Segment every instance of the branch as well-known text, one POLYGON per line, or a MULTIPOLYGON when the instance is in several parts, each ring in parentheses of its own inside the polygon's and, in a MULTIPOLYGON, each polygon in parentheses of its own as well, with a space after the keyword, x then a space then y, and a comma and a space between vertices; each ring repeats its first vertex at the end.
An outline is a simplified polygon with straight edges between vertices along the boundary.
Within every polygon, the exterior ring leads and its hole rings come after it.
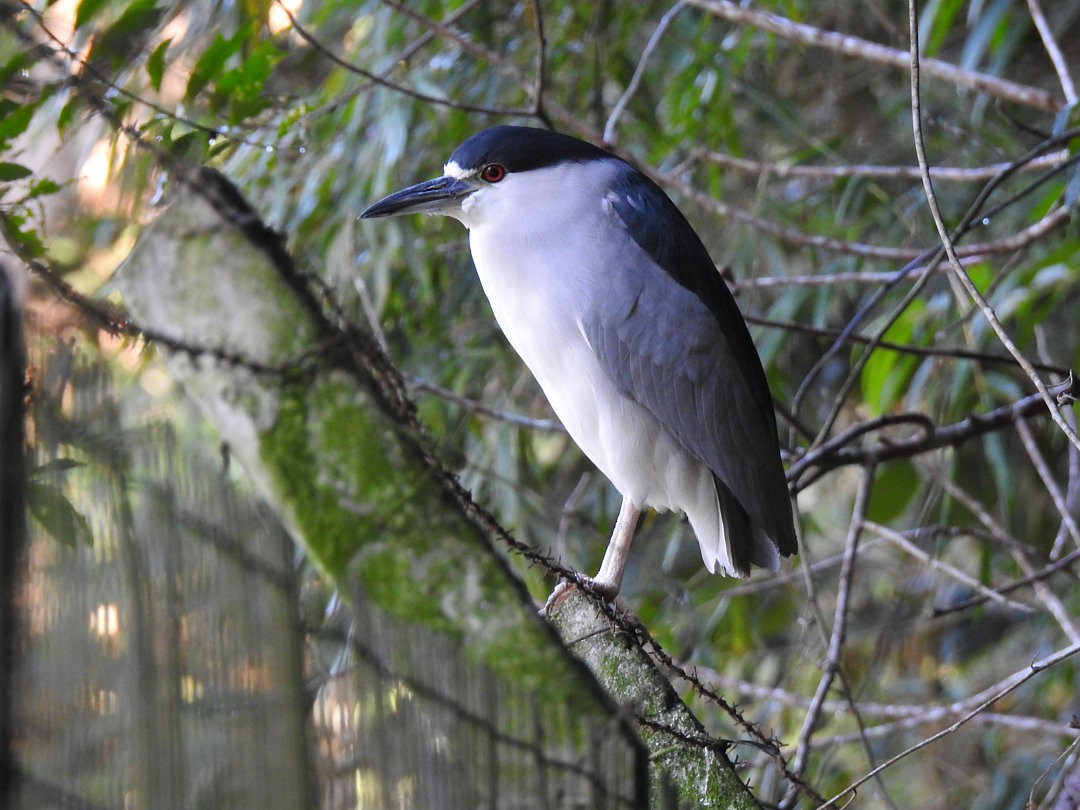
MULTIPOLYGON (((884 723, 867 728, 866 735, 874 738, 899 729, 897 724, 903 724, 903 728, 917 727, 930 722, 938 722, 961 715, 971 709, 967 699, 944 705, 908 704, 895 704, 860 702, 854 705, 863 717, 890 719, 897 723, 884 723)), ((803 709, 809 707, 812 698, 783 689, 747 681, 702 666, 698 672, 703 678, 717 687, 746 697, 803 709)), ((1020 716, 995 712, 984 712, 971 720, 976 724, 1006 728, 1047 735, 1072 735, 1076 729, 1069 724, 1032 716, 1020 716)), ((825 713, 834 714, 850 710, 849 702, 840 700, 826 700, 823 705, 825 713)), ((838 745, 857 741, 858 731, 821 740, 821 744, 838 745)))
POLYGON ((1067 639, 1074 644, 1080 644, 1080 630, 1075 623, 1073 617, 1057 596, 1045 586, 1041 578, 1035 577, 1036 572, 1027 555, 1025 545, 1008 533, 998 520, 994 518, 985 506, 965 489, 945 475, 930 472, 924 468, 922 472, 931 476, 943 491, 974 515, 995 540, 1008 549, 1017 565, 1030 581, 1035 592, 1035 597, 1055 620, 1067 639))
POLYGON ((417 390, 429 393, 456 404, 469 411, 500 421, 519 426, 536 430, 566 433, 565 429, 557 420, 532 418, 490 407, 474 399, 462 396, 449 389, 418 377, 412 376, 409 381, 417 390))
MULTIPOLYGON (((853 36, 836 33, 800 23, 770 12, 742 6, 728 0, 689 0, 690 4, 723 19, 764 30, 786 39, 815 47, 819 47, 867 61, 906 71, 910 66, 910 55, 906 52, 853 36)), ((1002 99, 1049 112, 1057 112, 1065 105, 1062 99, 1044 90, 981 73, 967 70, 939 59, 927 58, 922 60, 924 72, 931 76, 1002 99)))
POLYGON ((922 66, 919 54, 918 29, 914 0, 909 0, 910 59, 913 138, 917 159, 923 175, 923 184, 929 208, 943 248, 955 277, 981 312, 1001 342, 1025 372, 1038 392, 1054 420, 1071 443, 1080 449, 1080 436, 1064 418, 1057 403, 1052 397, 1038 373, 1005 330, 992 307, 974 283, 961 263, 954 246, 954 239, 946 226, 937 201, 929 171, 922 131, 920 80, 922 66))
MULTIPOLYGON (((799 178, 831 180, 855 177, 879 179, 894 179, 921 180, 921 171, 918 166, 880 165, 861 164, 826 166, 797 165, 788 163, 755 161, 709 150, 704 150, 694 155, 717 165, 746 173, 758 174, 779 179, 799 178)), ((960 182, 987 180, 1010 168, 1012 162, 1002 162, 978 167, 956 167, 934 166, 930 168, 933 179, 960 182)), ((1066 149, 1030 161, 1023 167, 1024 171, 1057 167, 1073 158, 1066 149)), ((687 161, 677 168, 684 171, 687 167, 687 161)))
POLYGON ((604 127, 603 136, 603 143, 612 145, 616 142, 615 131, 619 121, 626 107, 640 86, 649 59, 659 43, 663 35, 678 14, 686 6, 686 0, 678 0, 661 18, 645 46, 631 79, 623 93, 619 98, 613 108, 604 127))
POLYGON ((298 35, 326 59, 349 72, 356 74, 374 84, 423 102, 465 111, 491 115, 503 115, 508 116, 531 115, 534 111, 526 109, 476 105, 427 94, 388 80, 383 76, 365 69, 337 55, 300 24, 291 10, 278 0, 278 4, 287 16, 298 35))
MULTIPOLYGON (((1050 577, 1059 572, 1066 570, 1080 559, 1080 550, 1076 550, 1031 574, 994 589, 992 590, 998 594, 1005 594, 1050 577)), ((987 597, 980 595, 944 607, 934 608, 932 615, 936 617, 969 609, 987 601, 987 597)))
POLYGON ((533 98, 533 106, 532 113, 547 127, 553 129, 552 123, 544 109, 544 95, 547 82, 547 62, 546 57, 547 41, 542 8, 540 0, 532 0, 532 8, 534 19, 534 29, 537 41, 537 54, 535 68, 536 76, 532 92, 533 98))
MULTIPOLYGON (((1044 412, 1042 395, 1033 394, 984 414, 973 414, 955 423, 941 427, 934 427, 929 417, 919 414, 888 415, 860 423, 808 452, 790 466, 787 475, 789 483, 803 489, 828 471, 839 467, 913 457, 947 446, 957 446, 971 439, 1014 424, 1017 419, 1044 412), (884 439, 872 445, 857 447, 845 446, 866 433, 883 428, 905 423, 920 425, 923 431, 909 437, 884 439), (815 473, 807 480, 800 480, 812 467, 815 473)), ((1075 378, 1071 378, 1049 390, 1051 396, 1070 399, 1080 394, 1080 386, 1075 378)))
POLYGON ((825 663, 799 735, 793 767, 796 773, 803 775, 808 762, 812 735, 818 724, 822 708, 833 681, 839 671, 848 617, 848 603, 854 572, 859 540, 862 532, 874 476, 874 466, 871 464, 864 468, 857 492, 841 566, 832 629, 828 642, 825 663))
POLYGON ((1080 548, 1080 531, 1063 494, 1038 446, 1025 418, 1021 415, 1017 418, 1016 423, 1017 432, 1047 492, 1051 497, 1060 515, 1063 526, 1073 541, 1074 545, 1080 548))
POLYGON ((971 589, 1006 608, 1028 615, 1035 611, 1027 605, 1008 599, 998 592, 953 566, 932 557, 909 540, 901 533, 871 521, 864 521, 865 528, 897 546, 920 562, 971 589))
POLYGON ((1071 77, 1067 61, 1053 35, 1052 31, 1038 0, 1027 0, 1028 9, 1032 20, 1038 32, 1048 56, 1058 76, 1066 100, 1070 105, 1077 100, 1077 92, 1071 77))
MULTIPOLYGON (((749 324, 790 331, 821 338, 840 339, 843 343, 873 345, 876 349, 925 358, 941 358, 970 361, 984 365, 1015 365, 1015 361, 1009 356, 956 347, 919 346, 883 340, 875 340, 873 336, 833 328, 817 327, 801 322, 768 318, 744 313, 744 318, 749 324)), ((1065 377, 1071 373, 1067 367, 1040 362, 1033 364, 1038 370, 1065 377)), ((892 278, 891 274, 866 274, 883 276, 885 280, 892 278)), ((749 286, 758 286, 751 281, 749 286)), ((738 282, 741 287, 744 282, 738 282)))
POLYGON ((820 804, 815 810, 825 810, 848 794, 853 792, 860 786, 883 771, 910 755, 953 733, 999 700, 1007 696, 1028 681, 1044 671, 1080 653, 1080 644, 1073 644, 1043 658, 1035 660, 1027 667, 1014 673, 1001 681, 963 701, 963 705, 975 705, 951 725, 911 746, 875 768, 839 792, 827 801, 820 804))
MULTIPOLYGON (((914 248, 885 246, 809 233, 762 218, 717 199, 678 178, 672 173, 660 174, 645 166, 644 171, 660 184, 675 191, 684 198, 691 200, 720 217, 731 219, 787 243, 803 248, 892 262, 912 262, 916 270, 926 259, 927 251, 914 248)), ((1051 209, 1036 222, 1010 235, 982 243, 973 243, 958 249, 958 254, 966 258, 984 255, 1012 252, 1044 236, 1054 229, 1067 223, 1072 215, 1072 210, 1062 204, 1051 209)))
MULTIPOLYGON (((618 704, 631 709, 636 716, 642 740, 650 751, 651 759, 670 779, 682 802, 692 802, 695 808, 756 808, 761 807, 736 773, 727 753, 728 744, 717 744, 675 692, 667 678, 641 647, 635 634, 613 624, 578 587, 566 591, 549 607, 547 615, 566 646, 584 661, 606 690, 618 704)), ((654 806, 660 806, 661 787, 654 783, 652 790, 654 806)))

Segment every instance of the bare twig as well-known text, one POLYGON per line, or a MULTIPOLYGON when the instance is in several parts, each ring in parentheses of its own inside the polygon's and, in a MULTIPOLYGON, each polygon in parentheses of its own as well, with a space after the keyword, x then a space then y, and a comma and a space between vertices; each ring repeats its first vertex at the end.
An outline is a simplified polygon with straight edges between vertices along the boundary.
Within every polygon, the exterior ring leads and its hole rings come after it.
POLYGON ((1040 5, 1039 0, 1027 0, 1028 9, 1032 20, 1038 32, 1048 56, 1058 76, 1066 102, 1071 103, 1077 100, 1077 92, 1070 73, 1067 61, 1054 37, 1049 23, 1040 5))
POLYGON ((1068 506, 1064 495, 1058 486, 1048 465, 1039 448, 1024 416, 1020 414, 1016 421, 1017 432, 1046 490, 1051 497, 1059 513, 1063 525, 1071 538, 1075 546, 1080 547, 1080 530, 1068 506))
MULTIPOLYGON (((845 343, 870 345, 874 344, 879 351, 889 351, 917 357, 965 360, 988 366, 1016 366, 1013 358, 1003 354, 995 354, 957 347, 941 346, 920 346, 908 344, 901 344, 885 340, 874 341, 873 336, 857 333, 843 333, 841 329, 818 327, 795 321, 761 317, 750 313, 744 313, 744 319, 750 324, 793 332, 815 337, 835 339, 842 338, 845 343)), ((1038 370, 1068 378, 1071 369, 1054 364, 1038 362, 1033 364, 1038 370)), ((881 274, 891 278, 893 274, 881 274)))
MULTIPOLYGON (((900 732, 916 729, 920 729, 929 723, 938 722, 950 716, 957 716, 956 712, 939 711, 939 707, 924 708, 922 714, 874 725, 866 729, 865 734, 854 732, 841 733, 819 740, 821 748, 848 745, 859 741, 862 736, 876 740, 893 736, 900 732)), ((1067 723, 1057 722, 1036 717, 1024 717, 994 712, 982 712, 971 719, 972 725, 998 728, 1056 737, 1076 734, 1067 723)))
POLYGON ((542 6, 539 0, 533 0, 532 5, 537 52, 535 68, 536 77, 532 92, 533 98, 533 113, 546 127, 554 129, 553 125, 544 108, 544 98, 547 79, 547 68, 546 53, 547 43, 542 6))
POLYGON ((1036 572, 1029 559, 1024 545, 1011 535, 1006 530, 990 513, 979 500, 958 484, 945 476, 929 470, 923 464, 922 469, 923 473, 934 478, 946 493, 974 515, 979 522, 990 532, 991 536, 1010 552, 1015 562, 1031 583, 1036 597, 1047 611, 1055 620, 1066 637, 1073 644, 1080 644, 1080 629, 1076 625, 1070 611, 1065 607, 1057 596, 1047 588, 1044 582, 1034 576, 1036 572))
MULTIPOLYGON (((920 167, 916 166, 899 166, 859 164, 827 166, 798 165, 779 162, 761 162, 707 150, 697 155, 714 164, 739 171, 780 179, 797 178, 830 180, 853 177, 914 180, 921 179, 920 167)), ((933 179, 960 182, 984 181, 1011 167, 1009 162, 973 167, 952 167, 934 166, 930 169, 933 179)), ((1022 166, 1023 171, 1057 167, 1072 157, 1066 149, 1039 157, 1022 166)))
MULTIPOLYGON (((396 70, 399 64, 408 62, 417 53, 435 39, 437 33, 428 29, 399 51, 389 67, 378 73, 381 78, 386 79, 396 70)), ((338 109, 353 98, 370 89, 371 84, 360 84, 342 92, 330 101, 304 111, 297 120, 303 120, 324 115, 333 110, 338 109)), ((452 24, 475 8, 483 0, 467 0, 444 17, 442 21, 444 25, 452 24)))
MULTIPOLYGON (((1080 800, 1080 774, 1077 763, 1077 753, 1080 748, 1080 737, 1078 737, 1052 762, 1034 783, 1029 794, 1028 807, 1035 808, 1035 793, 1040 784, 1051 771, 1060 764, 1058 773, 1039 808, 1051 808, 1051 810, 1075 810, 1080 800)), ((1069 726, 1074 732, 1078 727, 1075 719, 1069 726)))
MULTIPOLYGON (((779 15, 726 0, 689 0, 690 4, 729 21, 758 28, 790 40, 817 47, 821 47, 866 61, 906 70, 910 67, 910 57, 908 53, 859 38, 821 29, 794 21, 779 15)), ((967 70, 941 60, 928 58, 923 60, 923 68, 928 75, 954 84, 1026 106, 1056 112, 1063 106, 1063 101, 1058 97, 1042 89, 1021 84, 987 74, 967 70)))
MULTIPOLYGON (((1049 392, 1045 384, 1026 356, 1019 349, 1003 327, 994 310, 966 272, 954 247, 954 237, 949 233, 938 205, 929 171, 922 131, 920 80, 920 58, 918 50, 918 26, 914 21, 911 25, 911 45, 909 57, 911 72, 911 106, 914 144, 918 162, 923 174, 923 184, 929 208, 943 248, 955 277, 986 319, 1002 344, 1015 359, 1038 391, 1052 417, 1072 444, 1080 448, 1080 437, 1062 416, 1060 408, 1049 392)), ((914 0, 909 0, 909 17, 915 18, 914 0)))
MULTIPOLYGON (((670 173, 659 174, 645 166, 645 171, 660 184, 693 201, 719 217, 731 219, 789 244, 804 248, 891 262, 911 262, 917 267, 923 265, 928 252, 914 248, 886 246, 808 233, 757 216, 737 207, 716 199, 670 173)), ((1068 222, 1073 213, 1066 206, 1056 205, 1034 223, 1009 235, 990 241, 970 244, 957 250, 959 256, 968 257, 1011 252, 1028 245, 1068 222)))
POLYGON ((964 704, 974 706, 949 726, 911 746, 892 757, 855 781, 826 801, 819 804, 815 810, 824 810, 888 768, 916 752, 955 732, 998 701, 1007 696, 1032 678, 1080 653, 1080 642, 1065 647, 1050 655, 1035 660, 1028 666, 967 699, 964 704))
POLYGON ((481 114, 505 116, 526 115, 532 114, 532 110, 518 108, 500 107, 470 104, 428 94, 391 81, 384 76, 361 67, 339 56, 323 43, 312 33, 300 24, 293 12, 278 0, 279 6, 287 16, 292 26, 300 37, 325 58, 347 71, 359 75, 371 83, 423 102, 481 114))
MULTIPOLYGON (((918 270, 918 277, 901 302, 879 328, 875 338, 879 341, 885 332, 927 281, 929 274, 935 270, 945 254, 944 247, 940 246, 926 251, 895 272, 889 282, 875 290, 850 319, 836 340, 805 376, 792 401, 792 409, 797 412, 802 397, 828 362, 841 349, 847 335, 852 333, 885 296, 890 289, 918 270)), ((986 218, 981 209, 993 192, 1021 166, 1070 140, 1078 134, 1075 129, 1042 143, 1010 164, 986 183, 969 207, 952 237, 955 253, 955 242, 972 229, 978 218, 986 218)), ((862 355, 848 375, 839 394, 835 397, 832 411, 820 430, 815 444, 821 441, 831 428, 859 372, 868 358, 874 344, 862 355)), ((1027 231, 1041 231, 1054 212, 1052 211, 1027 231)), ((1063 203, 1056 211, 1064 215, 1060 222, 1066 222, 1071 214, 1063 203)), ((926 172, 926 163, 923 159, 920 167, 926 172)), ((1031 186, 1020 193, 1029 193, 1031 186)), ((987 245, 977 246, 984 249, 987 245)))
POLYGON ((618 123, 625 109, 641 84, 648 61, 655 50, 664 34, 677 15, 685 8, 686 0, 678 0, 661 18, 645 46, 630 81, 622 94, 614 106, 606 122, 603 133, 603 141, 607 144, 616 144, 615 134, 618 123))
POLYGON ((842 561, 832 627, 826 651, 826 657, 818 684, 802 725, 792 766, 796 773, 802 775, 807 765, 813 732, 818 724, 823 705, 839 669, 846 631, 848 612, 848 600, 854 575, 858 544, 862 531, 874 476, 874 465, 868 465, 863 471, 856 497, 842 561))
POLYGON ((565 433, 565 428, 558 422, 554 420, 527 417, 487 406, 476 400, 458 394, 449 389, 418 377, 412 377, 409 382, 418 390, 426 392, 458 405, 469 411, 500 421, 531 429, 544 431, 561 432, 565 433))
MULTIPOLYGON (((892 704, 861 702, 855 704, 860 715, 867 718, 891 719, 896 722, 871 726, 866 729, 866 737, 881 737, 891 732, 942 721, 960 716, 977 704, 967 699, 944 705, 908 704, 892 704)), ((804 709, 809 707, 813 698, 776 687, 746 681, 702 666, 698 671, 699 676, 719 689, 748 698, 804 709)), ((1075 734, 1075 730, 1067 723, 1036 717, 994 712, 984 712, 971 719, 972 724, 1009 729, 1050 736, 1075 734)), ((839 745, 858 741, 858 731, 819 739, 818 746, 839 745)), ((848 711, 851 707, 847 701, 833 699, 824 701, 823 712, 833 714, 848 711)))
MULTIPOLYGON (((1068 448, 1068 480, 1065 497, 1065 508, 1069 515, 1073 514, 1080 499, 1080 449, 1070 444, 1068 448)), ((1063 522, 1059 528, 1048 557, 1053 560, 1060 557, 1063 552, 1064 542, 1069 533, 1063 522)), ((1064 412, 1065 418, 1076 428, 1076 418, 1074 410, 1067 408, 1064 412)))
MULTIPOLYGON (((996 593, 1003 594, 1009 593, 1032 584, 1037 581, 1045 580, 1060 572, 1069 570, 1071 566, 1080 561, 1080 548, 1029 575, 993 589, 996 593)), ((946 606, 933 609, 933 615, 938 616, 970 609, 987 601, 986 597, 979 595, 946 606)))
MULTIPOLYGON (((937 427, 927 417, 916 414, 887 415, 876 420, 864 421, 808 451, 788 468, 788 480, 802 490, 829 469, 872 461, 880 462, 899 458, 912 458, 946 446, 957 446, 971 439, 1013 424, 1018 416, 1027 416, 1045 412, 1041 395, 1033 394, 984 414, 973 414, 953 424, 937 427), (909 437, 893 437, 867 446, 846 446, 866 433, 880 428, 905 423, 921 425, 924 430, 909 437), (811 468, 815 468, 813 474, 803 479, 811 468)), ((1071 378, 1052 390, 1053 396, 1071 397, 1078 388, 1077 380, 1071 378)))
POLYGON ((1008 599, 998 592, 982 584, 979 580, 948 564, 932 557, 909 540, 901 533, 871 521, 865 521, 864 525, 866 529, 894 544, 911 556, 928 566, 1004 607, 1027 614, 1033 613, 1033 609, 1027 605, 1008 599))

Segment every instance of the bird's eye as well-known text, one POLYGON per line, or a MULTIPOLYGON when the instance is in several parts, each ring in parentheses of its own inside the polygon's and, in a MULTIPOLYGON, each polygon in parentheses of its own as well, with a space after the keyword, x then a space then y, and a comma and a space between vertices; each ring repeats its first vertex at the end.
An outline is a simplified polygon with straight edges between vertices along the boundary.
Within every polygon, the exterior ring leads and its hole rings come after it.
POLYGON ((495 163, 484 166, 481 170, 480 175, 483 180, 492 183, 498 183, 506 176, 507 172, 504 166, 495 163))

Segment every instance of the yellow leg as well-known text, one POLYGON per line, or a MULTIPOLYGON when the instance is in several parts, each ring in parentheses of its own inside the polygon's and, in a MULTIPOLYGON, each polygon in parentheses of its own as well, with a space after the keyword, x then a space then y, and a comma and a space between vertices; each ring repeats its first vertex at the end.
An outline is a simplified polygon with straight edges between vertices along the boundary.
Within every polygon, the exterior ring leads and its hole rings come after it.
POLYGON ((607 599, 613 599, 619 592, 628 560, 631 543, 634 537, 641 512, 629 498, 624 497, 616 523, 598 574, 593 579, 593 587, 607 599))
MULTIPOLYGON (((634 537, 641 512, 629 499, 624 497, 616 523, 599 572, 595 577, 590 579, 593 589, 607 600, 614 601, 620 589, 629 555, 630 546, 634 537)), ((571 583, 564 581, 559 584, 548 598, 540 615, 546 615, 559 601, 571 583)), ((628 610, 624 605, 621 609, 628 610)))

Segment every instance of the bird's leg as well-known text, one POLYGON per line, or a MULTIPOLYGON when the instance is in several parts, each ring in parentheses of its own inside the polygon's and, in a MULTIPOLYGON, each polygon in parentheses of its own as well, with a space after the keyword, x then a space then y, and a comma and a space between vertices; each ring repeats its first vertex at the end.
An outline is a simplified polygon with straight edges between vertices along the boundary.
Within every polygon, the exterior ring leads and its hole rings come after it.
POLYGON ((619 592, 629 556, 630 547, 636 531, 641 511, 629 497, 624 497, 616 523, 599 571, 592 581, 595 590, 610 600, 619 592))
MULTIPOLYGON (((599 572, 594 578, 589 578, 592 588, 607 600, 615 600, 621 585, 629 555, 629 549, 635 533, 641 510, 634 505, 631 499, 624 497, 616 523, 599 572)), ((563 595, 572 584, 564 580, 554 590, 547 600, 540 614, 545 616, 561 599, 563 595)))

